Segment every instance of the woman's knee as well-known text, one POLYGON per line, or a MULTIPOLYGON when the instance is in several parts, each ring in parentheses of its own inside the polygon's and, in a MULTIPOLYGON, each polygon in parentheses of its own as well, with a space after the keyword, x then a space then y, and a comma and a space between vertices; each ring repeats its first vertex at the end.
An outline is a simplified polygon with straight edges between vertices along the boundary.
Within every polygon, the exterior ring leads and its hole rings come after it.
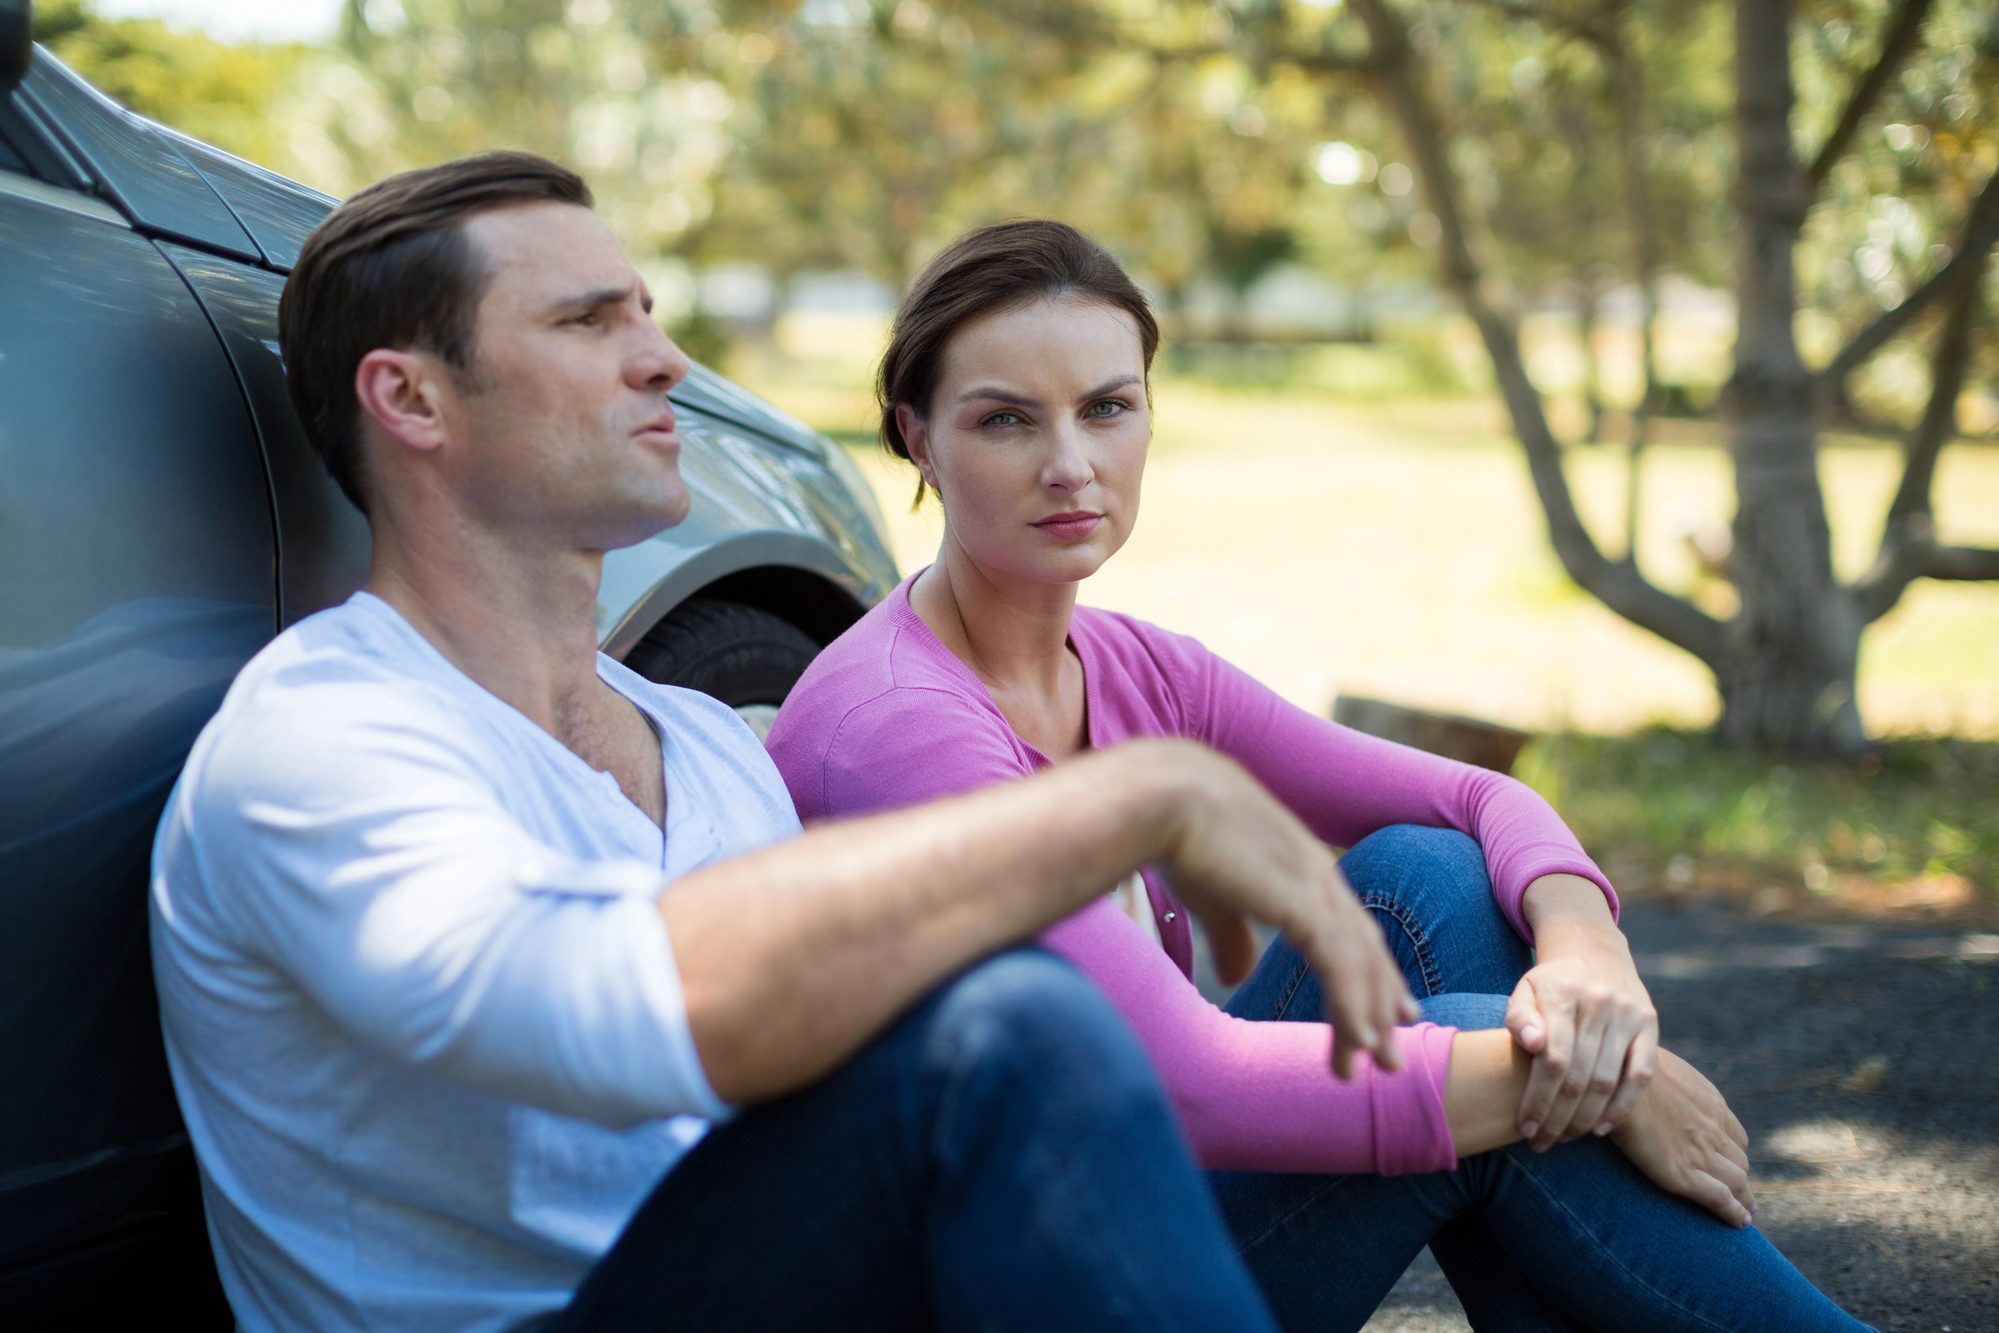
POLYGON ((1404 824, 1385 827, 1365 836, 1341 858, 1342 870, 1363 898, 1370 892, 1393 894, 1418 886, 1490 899, 1490 881, 1482 848, 1470 836, 1458 830, 1404 824))

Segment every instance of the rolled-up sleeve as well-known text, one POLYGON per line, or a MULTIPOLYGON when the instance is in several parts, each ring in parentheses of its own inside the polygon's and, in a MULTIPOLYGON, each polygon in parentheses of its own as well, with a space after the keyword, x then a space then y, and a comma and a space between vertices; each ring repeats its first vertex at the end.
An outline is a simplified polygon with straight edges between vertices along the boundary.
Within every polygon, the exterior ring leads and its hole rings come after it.
POLYGON ((481 1091, 615 1127, 673 1114, 728 1115, 703 1073, 692 1038, 672 944, 656 904, 663 872, 640 859, 583 860, 546 846, 510 815, 483 774, 497 761, 471 730, 440 727, 436 709, 371 690, 351 708, 337 685, 320 692, 312 719, 289 715, 282 730, 238 725, 205 766, 194 801, 212 909, 238 940, 291 980, 339 1026, 383 1053, 481 1091), (284 734, 283 750, 259 737, 284 734), (315 756, 308 766, 296 762, 299 748, 315 756))

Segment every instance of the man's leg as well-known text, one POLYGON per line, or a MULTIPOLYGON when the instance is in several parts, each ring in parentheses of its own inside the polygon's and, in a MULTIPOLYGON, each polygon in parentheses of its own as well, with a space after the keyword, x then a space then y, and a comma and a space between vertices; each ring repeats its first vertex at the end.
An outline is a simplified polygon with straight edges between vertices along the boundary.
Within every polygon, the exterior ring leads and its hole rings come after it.
POLYGON ((804 1092, 752 1110, 710 1133, 657 1188, 555 1327, 563 1333, 609 1333, 633 1328, 834 1330, 967 1329, 1032 1331, 1105 1328, 1271 1330, 1269 1315, 1236 1254, 1142 1050, 1106 1000, 1067 964, 1034 949, 995 957, 947 984, 841 1068, 804 1092))

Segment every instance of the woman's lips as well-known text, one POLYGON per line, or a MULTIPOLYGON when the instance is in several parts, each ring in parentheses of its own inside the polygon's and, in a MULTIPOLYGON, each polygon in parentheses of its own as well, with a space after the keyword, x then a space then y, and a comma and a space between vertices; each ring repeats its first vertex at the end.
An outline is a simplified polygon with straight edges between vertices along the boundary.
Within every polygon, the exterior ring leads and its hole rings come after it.
POLYGON ((1089 537, 1104 517, 1101 513, 1094 511, 1072 511, 1050 516, 1034 522, 1032 526, 1058 540, 1078 540, 1089 537))

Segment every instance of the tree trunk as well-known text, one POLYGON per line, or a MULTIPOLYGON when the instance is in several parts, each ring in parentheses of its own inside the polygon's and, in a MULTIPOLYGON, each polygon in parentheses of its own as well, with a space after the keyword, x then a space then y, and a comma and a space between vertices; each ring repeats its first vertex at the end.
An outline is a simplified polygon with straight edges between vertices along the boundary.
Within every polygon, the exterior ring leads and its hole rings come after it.
POLYGON ((1731 743, 1805 752, 1853 752, 1866 744, 1853 692, 1862 619, 1852 597, 1834 581, 1825 506, 1816 469, 1814 379, 1801 362, 1793 337, 1795 306, 1793 254, 1808 202, 1807 179, 1794 150, 1789 124, 1793 96, 1788 46, 1789 0, 1737 0, 1738 251, 1737 255, 1738 333, 1735 371, 1727 392, 1738 500, 1732 569, 1742 602, 1715 668, 1724 708, 1719 730, 1731 743))

